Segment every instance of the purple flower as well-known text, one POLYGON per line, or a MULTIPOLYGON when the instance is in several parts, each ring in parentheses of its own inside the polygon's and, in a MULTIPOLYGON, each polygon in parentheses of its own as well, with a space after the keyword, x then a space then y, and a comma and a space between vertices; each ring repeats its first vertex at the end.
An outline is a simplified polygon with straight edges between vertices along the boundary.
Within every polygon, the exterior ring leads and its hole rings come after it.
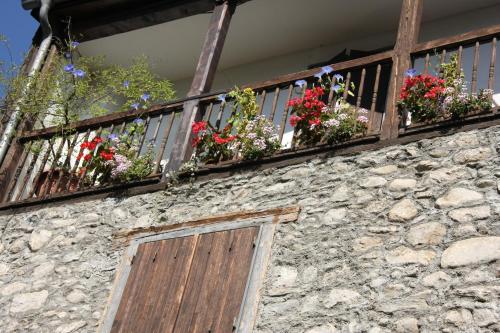
POLYGON ((344 80, 343 76, 340 74, 335 74, 333 77, 335 78, 337 82, 340 82, 344 80))
POLYGON ((315 77, 319 80, 321 79, 324 74, 323 70, 322 72, 321 70, 319 73, 314 74, 314 78, 315 77))
POLYGON ((64 71, 70 73, 72 73, 74 70, 74 65, 72 64, 66 64, 68 65, 64 66, 64 71))
POLYGON ((135 109, 136 110, 138 110, 140 104, 138 103, 135 103, 131 104, 131 107, 135 109))
POLYGON ((227 102, 226 101, 226 94, 221 94, 217 96, 217 100, 223 103, 227 102))
POLYGON ((118 139, 118 135, 113 133, 109 135, 108 138, 109 139, 113 141, 119 140, 118 139))
POLYGON ((417 71, 415 69, 411 68, 412 69, 408 69, 405 73, 405 76, 412 77, 414 77, 417 73, 417 71))
POLYGON ((71 57, 71 53, 67 52, 64 54, 64 55, 66 59, 70 59, 71 57))
POLYGON ((306 85, 307 85, 307 82, 304 80, 298 80, 295 82, 295 86, 301 87, 301 88, 306 85))
POLYGON ((126 79, 123 83, 123 86, 128 89, 129 87, 130 82, 127 80, 126 79))
POLYGON ((139 124, 143 124, 144 121, 140 118, 135 118, 137 119, 134 119, 133 123, 136 124, 141 125, 139 124))
POLYGON ((83 70, 79 69, 75 69, 72 73, 74 76, 75 77, 83 78, 85 76, 85 72, 83 70))
POLYGON ((145 92, 142 96, 141 94, 141 99, 145 102, 147 102, 150 97, 150 94, 146 93, 145 92))
POLYGON ((324 66, 323 68, 322 66, 322 71, 323 73, 328 75, 329 74, 332 72, 333 72, 333 68, 330 66, 324 66))
POLYGON ((72 43, 70 44, 72 48, 75 48, 79 46, 80 44, 80 43, 76 41, 72 41, 74 42, 70 42, 72 43))

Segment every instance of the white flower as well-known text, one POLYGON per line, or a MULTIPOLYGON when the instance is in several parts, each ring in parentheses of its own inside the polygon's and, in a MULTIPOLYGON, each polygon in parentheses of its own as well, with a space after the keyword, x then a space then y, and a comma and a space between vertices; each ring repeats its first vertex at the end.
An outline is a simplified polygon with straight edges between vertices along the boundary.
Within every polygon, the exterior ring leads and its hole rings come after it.
POLYGON ((341 124, 340 123, 337 119, 330 119, 328 120, 324 123, 325 127, 329 128, 332 127, 337 127, 341 124))
POLYGON ((357 121, 363 123, 368 123, 369 120, 368 119, 366 116, 358 116, 357 121))

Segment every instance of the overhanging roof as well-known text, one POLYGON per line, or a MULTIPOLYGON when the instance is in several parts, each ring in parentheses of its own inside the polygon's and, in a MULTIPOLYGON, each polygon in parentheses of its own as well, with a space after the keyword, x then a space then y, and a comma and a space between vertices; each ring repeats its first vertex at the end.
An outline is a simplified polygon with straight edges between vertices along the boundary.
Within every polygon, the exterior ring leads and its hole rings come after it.
MULTIPOLYGON (((51 11, 52 23, 62 29, 70 16, 72 24, 71 29, 73 34, 78 36, 80 40, 89 40, 108 36, 171 21, 186 17, 211 11, 214 7, 216 0, 54 0, 54 5, 51 11)), ((33 15, 36 19, 40 0, 21 0, 24 9, 33 9, 33 15)), ((237 0, 238 4, 243 3, 250 0, 237 0)))

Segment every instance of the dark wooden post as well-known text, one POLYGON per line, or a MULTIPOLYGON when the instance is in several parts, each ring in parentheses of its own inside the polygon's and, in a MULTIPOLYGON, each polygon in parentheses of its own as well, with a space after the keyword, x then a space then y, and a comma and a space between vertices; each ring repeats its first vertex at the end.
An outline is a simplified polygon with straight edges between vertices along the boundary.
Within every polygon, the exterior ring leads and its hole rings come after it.
MULTIPOLYGON (((197 96, 209 91, 212 85, 219 60, 221 55, 231 18, 236 6, 235 1, 229 0, 217 1, 211 19, 192 84, 187 97, 197 96)), ((202 111, 198 98, 184 102, 184 108, 168 166, 166 171, 172 171, 176 170, 186 161, 190 159, 193 149, 191 145, 192 135, 191 126, 193 122, 201 120, 202 116, 202 111)))
POLYGON ((399 97, 399 93, 403 85, 405 71, 411 67, 411 51, 418 41, 423 7, 423 0, 403 0, 396 42, 393 57, 393 64, 385 117, 382 126, 381 139, 390 139, 398 136, 399 128, 399 116, 397 106, 397 102, 399 97))

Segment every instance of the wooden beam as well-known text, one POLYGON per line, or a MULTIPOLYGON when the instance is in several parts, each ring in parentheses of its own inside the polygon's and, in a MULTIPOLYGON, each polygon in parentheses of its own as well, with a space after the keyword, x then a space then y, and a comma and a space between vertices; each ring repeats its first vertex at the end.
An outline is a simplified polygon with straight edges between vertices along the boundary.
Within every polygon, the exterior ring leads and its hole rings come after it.
POLYGON ((383 140, 397 137, 399 129, 399 115, 397 107, 397 103, 400 91, 403 84, 405 71, 411 67, 411 53, 418 41, 423 8, 423 0, 403 0, 396 42, 393 57, 393 65, 391 73, 391 79, 388 94, 386 112, 383 120, 381 137, 383 140))
MULTIPOLYGON (((191 87, 188 93, 188 97, 203 94, 210 90, 221 55, 231 18, 236 6, 236 2, 229 0, 218 1, 214 9, 201 53, 191 87)), ((191 144, 192 138, 191 124, 202 119, 202 110, 198 99, 186 101, 184 105, 184 109, 168 166, 166 172, 176 170, 186 161, 190 159, 193 151, 191 144)))

